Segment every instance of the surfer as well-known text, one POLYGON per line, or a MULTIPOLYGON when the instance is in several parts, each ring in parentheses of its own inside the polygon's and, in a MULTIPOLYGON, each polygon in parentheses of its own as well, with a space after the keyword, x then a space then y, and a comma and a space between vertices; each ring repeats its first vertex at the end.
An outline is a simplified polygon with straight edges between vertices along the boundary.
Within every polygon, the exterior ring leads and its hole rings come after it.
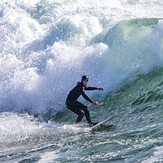
POLYGON ((84 90, 104 90, 104 88, 100 87, 87 87, 88 83, 88 79, 89 80, 87 76, 85 75, 83 76, 82 77, 81 82, 78 82, 76 86, 70 91, 68 95, 65 103, 66 107, 78 115, 76 122, 76 124, 80 122, 84 116, 85 114, 85 116, 90 127, 91 127, 97 124, 99 122, 92 122, 91 120, 89 111, 88 106, 78 101, 77 100, 81 94, 83 97, 83 98, 95 105, 99 105, 99 103, 95 101, 93 101, 85 94, 84 90), (83 112, 84 110, 84 114, 83 112))

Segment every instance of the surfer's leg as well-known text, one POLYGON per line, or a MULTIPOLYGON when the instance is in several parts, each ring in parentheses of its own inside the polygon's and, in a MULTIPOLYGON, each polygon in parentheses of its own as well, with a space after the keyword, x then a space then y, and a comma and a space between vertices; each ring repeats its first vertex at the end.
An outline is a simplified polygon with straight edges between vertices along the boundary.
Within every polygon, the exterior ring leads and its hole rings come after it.
POLYGON ((80 110, 79 104, 75 101, 66 101, 66 107, 70 110, 74 112, 74 113, 78 115, 76 122, 77 123, 79 123, 82 119, 84 117, 84 113, 80 110))
MULTIPOLYGON (((82 110, 84 111, 85 115, 85 116, 90 127, 91 127, 97 124, 99 122, 92 122, 90 116, 89 110, 88 106, 87 106, 80 102, 76 101, 75 102, 76 106, 77 106, 82 110)), ((80 122, 80 121, 79 120, 79 122, 80 122)))
POLYGON ((88 106, 87 106, 83 104, 82 103, 83 107, 82 110, 84 111, 85 115, 85 116, 90 127, 91 127, 97 124, 99 122, 92 122, 91 120, 89 111, 88 106))
POLYGON ((91 123, 91 120, 88 106, 87 106, 83 104, 84 105, 81 109, 84 111, 85 115, 86 118, 88 123, 91 123))
POLYGON ((84 113, 80 110, 74 107, 66 107, 78 115, 76 122, 76 124, 80 122, 83 118, 84 117, 84 113))
POLYGON ((67 102, 66 103, 67 108, 71 110, 78 115, 78 117, 76 121, 76 123, 79 123, 82 119, 85 113, 85 116, 87 120, 88 123, 91 123, 91 120, 88 107, 80 102, 78 101, 69 101, 67 102), (84 112, 84 113, 81 111, 82 109, 84 112))
POLYGON ((82 103, 78 101, 75 101, 76 107, 80 109, 81 110, 83 110, 88 123, 91 123, 91 120, 89 111, 88 106, 87 106, 82 103))

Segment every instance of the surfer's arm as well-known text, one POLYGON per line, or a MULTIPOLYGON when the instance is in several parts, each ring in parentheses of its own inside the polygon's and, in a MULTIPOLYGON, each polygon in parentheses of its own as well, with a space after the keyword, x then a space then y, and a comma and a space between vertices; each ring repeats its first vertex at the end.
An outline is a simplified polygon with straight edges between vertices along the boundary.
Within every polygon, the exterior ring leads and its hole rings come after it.
POLYGON ((85 87, 85 90, 104 90, 104 88, 100 87, 85 87))
POLYGON ((85 90, 97 90, 99 88, 95 87, 85 87, 85 90))
POLYGON ((99 103, 95 101, 92 101, 85 93, 83 89, 84 89, 84 87, 81 91, 82 96, 88 101, 95 105, 99 105, 99 103))
POLYGON ((84 89, 83 87, 80 87, 80 92, 83 97, 83 98, 92 103, 94 102, 85 94, 84 89))

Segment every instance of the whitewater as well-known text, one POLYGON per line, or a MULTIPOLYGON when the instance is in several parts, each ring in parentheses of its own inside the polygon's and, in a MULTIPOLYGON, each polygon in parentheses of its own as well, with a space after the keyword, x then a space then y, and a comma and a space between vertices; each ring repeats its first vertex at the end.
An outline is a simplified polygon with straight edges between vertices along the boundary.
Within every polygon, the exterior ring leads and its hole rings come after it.
POLYGON ((0 162, 9 163, 41 163, 64 162, 73 162, 77 163, 86 162, 101 162, 129 163, 138 162, 144 163, 163 162, 163 62, 163 2, 158 0, 117 0, 113 1, 95 0, 68 0, 1 0, 0 3, 0 162), (85 92, 94 101, 98 101, 99 105, 95 106, 81 98, 78 99, 89 106, 91 117, 93 121, 101 121, 111 116, 116 113, 116 117, 93 132, 88 132, 89 128, 85 117, 79 125, 75 125, 76 115, 65 107, 65 100, 68 93, 81 79, 82 75, 89 75, 89 86, 104 87, 104 91, 85 92))

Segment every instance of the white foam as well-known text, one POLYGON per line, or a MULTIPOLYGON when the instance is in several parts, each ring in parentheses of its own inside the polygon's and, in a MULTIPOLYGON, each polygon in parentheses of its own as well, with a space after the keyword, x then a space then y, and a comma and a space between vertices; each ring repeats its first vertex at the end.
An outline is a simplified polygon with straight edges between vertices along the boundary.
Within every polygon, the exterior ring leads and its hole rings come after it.
POLYGON ((158 162, 163 161, 163 148, 161 145, 160 147, 156 147, 154 153, 154 155, 147 159, 141 162, 144 163, 151 163, 156 162, 160 161, 158 162))
POLYGON ((50 135, 53 135, 55 139, 58 138, 65 137, 65 135, 74 135, 85 132, 88 132, 88 128, 79 127, 78 125, 58 124, 54 122, 42 123, 38 122, 35 118, 27 114, 24 114, 18 115, 14 113, 9 113, 5 112, 0 114, 0 143, 3 148, 2 150, 7 149, 10 145, 12 148, 12 144, 18 144, 22 143, 22 144, 28 141, 28 144, 43 142, 47 140, 50 135))
POLYGON ((1 146, 5 145, 10 144, 17 141, 24 141, 29 138, 30 135, 32 134, 36 134, 40 129, 40 128, 36 123, 34 120, 32 123, 32 117, 28 115, 21 115, 19 116, 15 114, 9 113, 1 113, 0 116, 0 138, 1 136, 0 142, 1 146))

